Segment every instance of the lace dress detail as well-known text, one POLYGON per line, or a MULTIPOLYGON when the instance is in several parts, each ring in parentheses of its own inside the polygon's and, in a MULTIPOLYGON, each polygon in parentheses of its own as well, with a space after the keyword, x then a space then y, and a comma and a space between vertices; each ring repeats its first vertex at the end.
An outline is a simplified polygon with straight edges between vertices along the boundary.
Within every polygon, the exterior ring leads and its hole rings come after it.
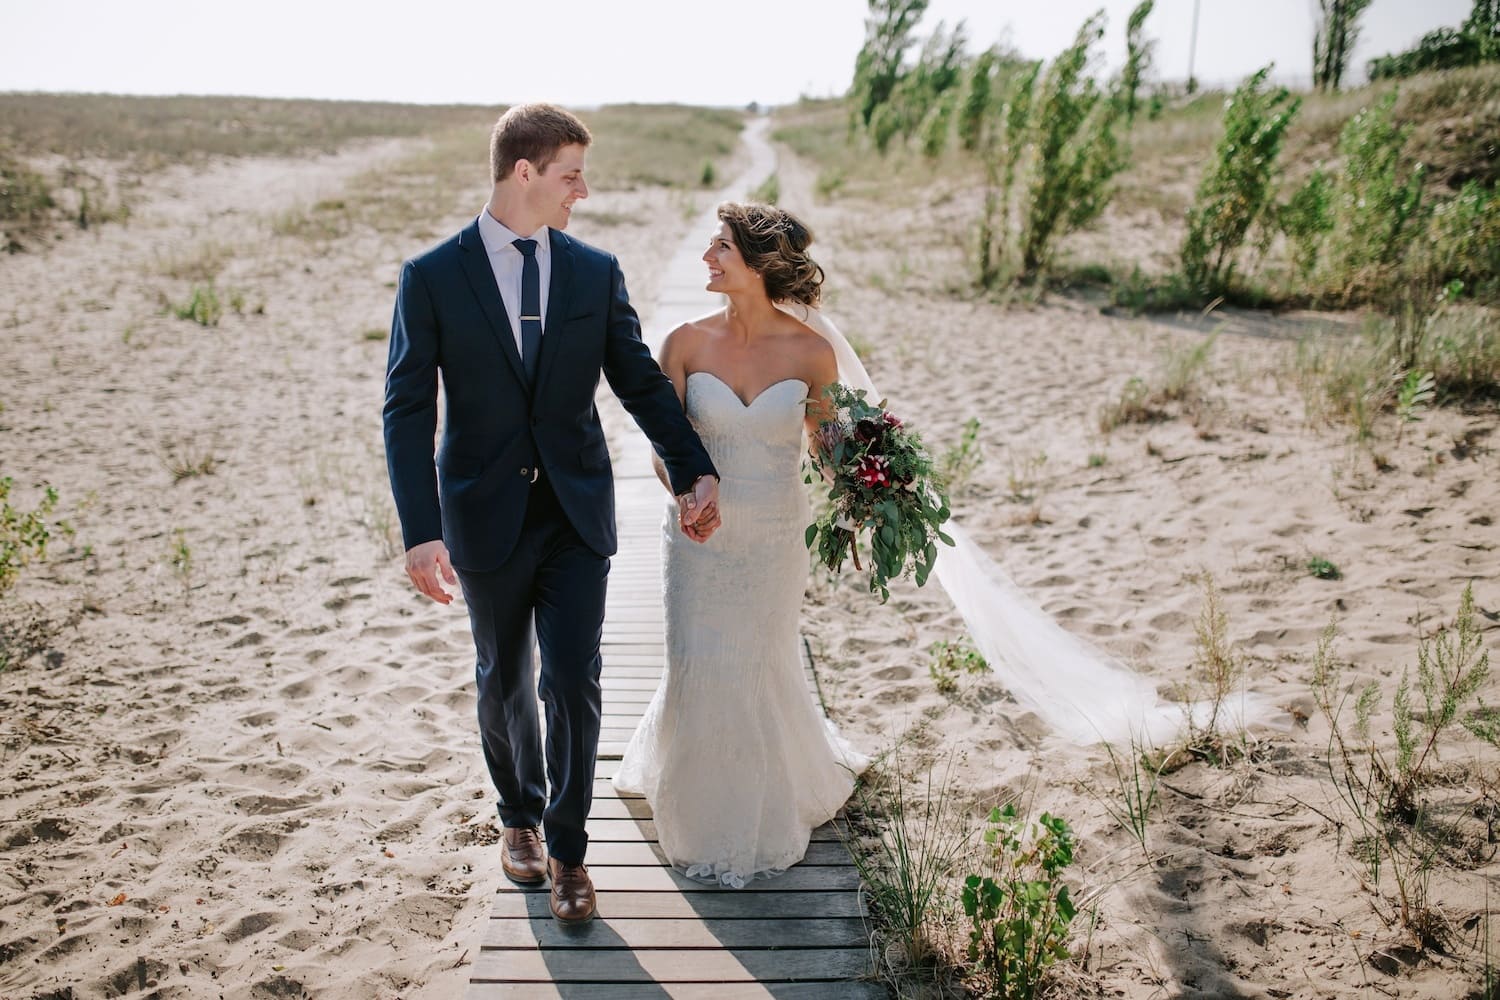
POLYGON ((663 853, 688 875, 739 889, 755 877, 779 873, 804 858, 812 830, 832 818, 851 793, 855 777, 870 763, 837 734, 807 690, 800 654, 799 615, 810 567, 803 536, 811 515, 800 468, 806 383, 788 379, 770 386, 746 406, 719 378, 705 372, 688 376, 685 409, 721 473, 720 502, 723 524, 706 544, 694 543, 676 528, 676 505, 669 501, 663 522, 666 664, 662 680, 626 750, 613 786, 621 792, 644 795, 651 804, 663 853))

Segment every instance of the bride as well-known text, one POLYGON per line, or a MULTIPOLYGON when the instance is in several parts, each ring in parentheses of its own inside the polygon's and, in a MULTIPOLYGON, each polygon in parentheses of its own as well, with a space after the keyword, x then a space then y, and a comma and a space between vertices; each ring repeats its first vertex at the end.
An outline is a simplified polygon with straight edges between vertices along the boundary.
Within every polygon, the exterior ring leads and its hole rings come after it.
POLYGON ((841 374, 831 343, 778 304, 817 306, 823 271, 806 253, 812 235, 795 217, 775 207, 726 203, 718 208, 719 225, 705 254, 709 290, 728 296, 726 308, 676 328, 663 343, 658 360, 722 475, 717 506, 702 512, 696 527, 714 536, 705 545, 681 532, 675 507, 664 521, 666 665, 662 681, 626 750, 613 786, 649 799, 663 852, 689 875, 740 889, 753 877, 780 872, 803 859, 812 831, 835 815, 870 761, 845 743, 815 705, 805 683, 800 654, 799 614, 810 566, 803 533, 812 518, 800 470, 804 436, 829 416, 823 390, 841 374))
MULTIPOLYGON (((626 750, 614 787, 646 796, 653 808, 663 850, 674 864, 733 887, 801 860, 812 829, 835 815, 869 760, 850 748, 815 708, 801 678, 797 624, 810 563, 802 537, 811 515, 799 473, 804 436, 828 415, 823 390, 835 380, 882 398, 846 339, 817 308, 823 272, 805 252, 812 235, 798 219, 773 206, 725 204, 718 209, 719 226, 705 255, 710 289, 728 296, 727 308, 673 330, 663 345, 660 362, 722 475, 718 505, 700 513, 697 536, 684 535, 670 516, 664 526, 667 664, 661 684, 626 750), (718 525, 722 509, 723 526, 708 544, 693 544, 718 525)), ((934 575, 952 600, 976 645, 1023 710, 1035 713, 1058 738, 1074 743, 1169 740, 1199 707, 1163 701, 1151 682, 1059 626, 952 520, 944 528, 957 545, 940 550, 934 575)), ((1274 706, 1250 693, 1238 705, 1241 725, 1265 720, 1274 706)))

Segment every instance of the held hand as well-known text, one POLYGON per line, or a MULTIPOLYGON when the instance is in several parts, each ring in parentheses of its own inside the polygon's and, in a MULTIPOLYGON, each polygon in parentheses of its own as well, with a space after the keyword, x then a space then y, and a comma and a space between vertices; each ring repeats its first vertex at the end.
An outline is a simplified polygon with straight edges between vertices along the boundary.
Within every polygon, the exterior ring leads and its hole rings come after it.
POLYGON ((680 525, 686 536, 700 543, 707 540, 721 523, 718 511, 718 480, 710 474, 697 479, 692 491, 678 497, 680 525))
POLYGON ((417 590, 438 603, 446 605, 452 602, 452 595, 442 587, 442 580, 456 588, 458 581, 450 562, 448 552, 441 538, 416 545, 407 551, 405 563, 406 572, 417 590))

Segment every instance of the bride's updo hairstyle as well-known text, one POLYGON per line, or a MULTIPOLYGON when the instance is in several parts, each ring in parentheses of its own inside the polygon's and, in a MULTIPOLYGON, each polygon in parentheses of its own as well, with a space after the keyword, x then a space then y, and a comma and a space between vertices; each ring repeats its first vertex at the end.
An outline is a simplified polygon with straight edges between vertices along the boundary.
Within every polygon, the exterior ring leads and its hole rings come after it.
POLYGON ((718 206, 717 217, 727 224, 748 267, 763 278, 768 296, 773 302, 794 301, 810 306, 818 306, 824 271, 806 252, 813 239, 811 231, 792 214, 774 206, 725 202, 718 206))

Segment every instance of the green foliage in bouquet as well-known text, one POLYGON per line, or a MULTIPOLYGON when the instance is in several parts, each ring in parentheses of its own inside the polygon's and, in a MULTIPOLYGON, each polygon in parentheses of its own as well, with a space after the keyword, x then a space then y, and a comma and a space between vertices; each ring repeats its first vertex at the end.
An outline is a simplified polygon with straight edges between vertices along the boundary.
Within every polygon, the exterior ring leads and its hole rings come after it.
POLYGON ((889 596, 888 582, 911 569, 918 586, 924 585, 937 559, 936 541, 955 544, 939 527, 950 518, 948 499, 920 437, 880 405, 865 400, 865 392, 835 383, 825 391, 834 408, 834 418, 821 424, 813 450, 813 467, 828 485, 828 510, 806 529, 806 545, 816 548, 820 561, 833 572, 839 571, 846 557, 851 557, 857 569, 863 570, 858 553, 859 535, 867 534, 870 554, 870 593, 880 593, 882 604, 889 596))

